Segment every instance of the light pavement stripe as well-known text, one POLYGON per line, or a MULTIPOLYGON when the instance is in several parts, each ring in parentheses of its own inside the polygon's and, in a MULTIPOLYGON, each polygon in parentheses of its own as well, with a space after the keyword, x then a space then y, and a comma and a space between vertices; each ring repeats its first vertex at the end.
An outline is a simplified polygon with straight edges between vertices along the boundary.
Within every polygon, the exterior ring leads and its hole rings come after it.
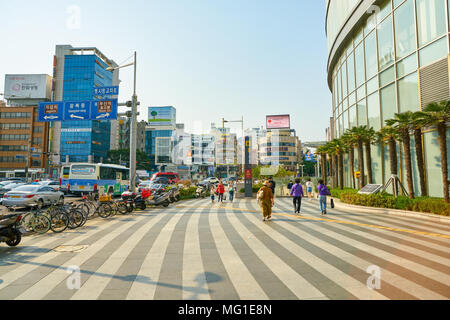
MULTIPOLYGON (((427 220, 413 219, 402 219, 403 217, 388 215, 377 214, 365 212, 363 207, 360 213, 347 212, 342 208, 336 209, 326 208, 337 216, 348 218, 363 218, 372 223, 383 225, 392 225, 397 226, 400 228, 411 228, 422 231, 434 232, 443 234, 450 235, 450 226, 440 223, 430 224, 427 220)), ((318 208, 318 203, 317 207, 305 200, 305 206, 309 207, 313 209, 318 208)), ((282 202, 288 206, 287 203, 288 203, 287 199, 283 199, 282 202)))
MULTIPOLYGON (((40 267, 41 266, 54 258, 60 255, 60 253, 54 251, 50 251, 42 255, 40 255, 34 258, 27 261, 30 263, 19 266, 13 270, 6 273, 1 276, 2 281, 0 284, 0 290, 2 289, 16 280, 40 267)), ((120 224, 120 222, 117 222, 113 224, 106 223, 101 227, 91 233, 81 235, 70 240, 70 243, 66 243, 66 245, 80 245, 84 240, 93 236, 107 229, 120 224)))
POLYGON ((126 240, 121 246, 117 248, 114 252, 89 278, 76 293, 72 296, 71 300, 93 300, 97 299, 124 262, 132 250, 152 227, 162 219, 163 215, 159 215, 149 222, 143 222, 141 227, 134 231, 133 235, 126 240), (102 275, 110 275, 106 277, 102 275))
POLYGON ((154 283, 148 284, 134 281, 125 299, 132 300, 153 300, 162 266, 168 245, 172 234, 176 225, 183 215, 184 214, 174 214, 173 216, 160 233, 154 243, 152 247, 146 256, 136 277, 151 279, 149 280, 154 283))
MULTIPOLYGON (((332 226, 325 224, 316 224, 318 232, 322 233, 324 237, 334 237, 335 243, 339 243, 339 242, 352 247, 351 251, 355 248, 360 250, 359 254, 363 254, 365 256, 371 256, 372 264, 377 264, 382 262, 386 265, 380 267, 390 270, 398 270, 404 278, 410 276, 409 280, 414 282, 423 287, 433 287, 434 291, 441 295, 450 297, 450 291, 448 288, 448 280, 449 276, 425 267, 419 264, 411 262, 367 245, 344 235, 338 230, 334 231, 332 226)), ((392 285, 396 285, 393 281, 392 285)))
POLYGON ((76 254, 73 258, 69 260, 62 266, 49 274, 20 295, 15 300, 22 300, 39 299, 46 296, 50 292, 61 282, 65 280, 69 275, 66 269, 71 266, 79 266, 100 251, 113 239, 129 228, 142 222, 142 218, 137 220, 140 222, 133 221, 125 222, 116 229, 90 246, 82 252, 76 254))
MULTIPOLYGON (((293 218, 291 222, 276 220, 272 222, 277 225, 278 225, 291 233, 292 237, 297 237, 297 241, 302 244, 305 241, 324 250, 335 257, 352 265, 360 271, 366 272, 367 268, 374 264, 366 260, 362 259, 357 256, 343 250, 331 240, 327 241, 323 240, 322 231, 316 228, 316 224, 310 224, 306 227, 302 226, 305 221, 295 221, 293 218)), ((382 283, 380 293, 383 293, 386 288, 385 283, 392 287, 395 282, 395 287, 413 295, 419 299, 444 299, 446 298, 409 280, 387 270, 383 269, 381 277, 382 283)), ((368 279, 370 275, 368 273, 366 279, 368 279)), ((384 294, 389 295, 389 291, 384 294)), ((285 236, 289 236, 286 232, 285 236)))
MULTIPOLYGON (((345 273, 307 251, 281 233, 271 228, 270 223, 266 224, 261 224, 263 222, 254 215, 248 214, 244 217, 256 224, 259 223, 258 227, 266 233, 273 240, 278 243, 300 259, 304 261, 318 271, 341 287, 345 289, 358 298, 366 300, 386 300, 387 298, 378 292, 369 290, 366 284, 363 284, 345 273)), ((277 223, 274 220, 273 223, 277 223)))
POLYGON ((238 233, 250 236, 244 236, 243 238, 247 244, 253 251, 271 270, 299 299, 315 298, 318 297, 325 297, 325 295, 312 285, 296 272, 269 249, 259 240, 253 235, 249 229, 236 217, 230 217, 230 221, 233 225, 238 233))
MULTIPOLYGON (((218 214, 224 214, 216 212, 211 214, 210 219, 210 225, 217 250, 218 251, 225 268, 241 300, 268 300, 268 297, 250 272, 234 249, 221 226, 218 218, 218 214)), ((230 213, 226 212, 227 216, 230 213)))
POLYGON ((183 274, 182 272, 183 285, 182 300, 210 300, 211 298, 208 291, 206 278, 201 257, 201 251, 200 249, 198 223, 199 225, 200 214, 191 212, 192 216, 187 226, 185 237, 185 240, 183 256, 183 274), (188 290, 188 288, 196 288, 194 289, 188 290))
MULTIPOLYGON (((402 241, 402 243, 408 242, 408 245, 415 248, 424 248, 421 250, 427 251, 431 253, 436 252, 435 254, 444 257, 450 257, 450 246, 445 246, 446 243, 420 235, 410 234, 412 233, 394 232, 390 231, 392 230, 381 229, 373 230, 373 234, 379 235, 385 239, 390 239, 393 241, 402 241)), ((302 216, 307 218, 308 217, 317 217, 321 215, 314 213, 312 213, 308 210, 302 210, 302 216)), ((365 222, 362 218, 358 219, 349 217, 345 217, 346 220, 361 223, 365 222)), ((280 212, 286 212, 286 209, 276 205, 280 212)), ((334 217, 334 213, 330 211, 330 218, 334 217)))

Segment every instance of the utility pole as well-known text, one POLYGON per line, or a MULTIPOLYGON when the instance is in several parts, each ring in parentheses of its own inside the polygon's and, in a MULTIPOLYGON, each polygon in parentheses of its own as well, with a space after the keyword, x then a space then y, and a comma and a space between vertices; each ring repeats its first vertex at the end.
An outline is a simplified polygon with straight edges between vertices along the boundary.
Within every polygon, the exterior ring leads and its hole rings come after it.
POLYGON ((136 59, 137 55, 135 51, 134 56, 134 88, 132 100, 132 114, 130 128, 131 139, 130 144, 130 184, 131 192, 136 192, 136 156, 137 134, 137 129, 136 131, 137 123, 137 106, 136 83, 136 75, 137 69, 136 65, 137 63, 136 59))

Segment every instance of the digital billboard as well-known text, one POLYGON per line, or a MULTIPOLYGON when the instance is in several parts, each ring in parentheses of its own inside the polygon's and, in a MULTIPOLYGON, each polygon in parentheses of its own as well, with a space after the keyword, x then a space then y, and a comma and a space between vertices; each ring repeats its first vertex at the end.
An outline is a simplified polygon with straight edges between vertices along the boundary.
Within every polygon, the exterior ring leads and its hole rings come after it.
POLYGON ((269 115, 267 116, 266 117, 266 127, 268 130, 273 129, 290 129, 290 115, 269 115))
POLYGON ((49 99, 51 96, 51 77, 45 74, 6 74, 5 77, 5 82, 4 95, 6 99, 49 99))
POLYGON ((176 109, 173 107, 170 106, 166 107, 149 107, 148 110, 148 121, 150 125, 155 126, 168 126, 172 125, 175 126, 176 124, 176 109))
POLYGON ((309 149, 305 155, 304 160, 307 161, 311 161, 315 162, 314 156, 313 151, 312 153, 309 149))

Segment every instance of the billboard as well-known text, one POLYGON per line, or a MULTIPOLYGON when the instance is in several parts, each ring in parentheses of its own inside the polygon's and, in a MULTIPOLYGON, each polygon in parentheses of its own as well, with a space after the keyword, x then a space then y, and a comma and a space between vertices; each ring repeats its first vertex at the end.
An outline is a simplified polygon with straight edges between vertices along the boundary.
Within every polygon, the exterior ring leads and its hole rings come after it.
POLYGON ((166 107, 149 107, 148 110, 148 121, 151 126, 176 126, 176 109, 173 107, 170 106, 166 107))
POLYGON ((290 129, 290 115, 269 115, 267 116, 266 117, 266 127, 268 130, 273 129, 290 129))
POLYGON ((6 99, 43 99, 43 100, 51 98, 51 77, 45 74, 32 74, 14 75, 10 74, 5 76, 5 83, 4 94, 6 99))
POLYGON ((312 153, 309 149, 305 155, 304 160, 307 161, 315 161, 313 151, 312 153))

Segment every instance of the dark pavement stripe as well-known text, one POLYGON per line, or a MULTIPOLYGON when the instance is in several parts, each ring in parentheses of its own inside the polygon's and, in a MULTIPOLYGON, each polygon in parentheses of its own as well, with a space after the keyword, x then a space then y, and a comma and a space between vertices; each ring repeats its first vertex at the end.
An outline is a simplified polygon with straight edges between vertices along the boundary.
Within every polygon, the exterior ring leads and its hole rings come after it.
MULTIPOLYGON (((57 256, 44 264, 35 264, 40 266, 30 273, 15 281, 11 284, 0 291, 0 297, 3 299, 13 299, 31 287, 49 274, 62 266, 73 257, 77 253, 61 253, 57 256)), ((109 227, 83 240, 80 244, 85 245, 91 245, 105 236, 119 226, 121 222, 118 222, 113 224, 109 227)), ((136 228, 139 223, 135 223, 130 226, 129 229, 136 228)), ((19 263, 29 264, 33 264, 32 260, 19 263)), ((62 285, 68 291, 64 282, 62 285)), ((64 299, 59 293, 60 299, 64 299)), ((70 296, 74 293, 75 292, 71 292, 70 296)), ((82 273, 82 279, 84 278, 82 273)))
POLYGON ((157 300, 182 300, 183 296, 183 281, 182 277, 183 269, 183 257, 186 229, 190 218, 193 214, 185 213, 178 222, 174 229, 166 250, 164 259, 162 265, 157 287, 155 292, 154 299, 157 300))
POLYGON ((239 300, 239 296, 230 279, 221 260, 220 256, 217 250, 209 223, 209 208, 206 208, 201 211, 201 216, 199 220, 199 236, 200 246, 206 281, 208 285, 209 294, 212 300, 239 300))
POLYGON ((250 248, 242 238, 243 235, 240 235, 234 228, 230 222, 224 209, 219 211, 219 221, 226 235, 242 262, 243 262, 262 289, 271 300, 298 300, 297 296, 276 276, 250 248))
MULTIPOLYGON (((263 231, 255 224, 247 218, 245 213, 235 213, 239 219, 253 234, 256 237, 270 250, 300 275, 326 296, 331 299, 339 299, 354 300, 358 298, 349 292, 321 273, 314 269, 314 267, 306 263, 282 246, 263 231)), ((247 200, 246 205, 249 210, 257 210, 256 206, 251 202, 247 200)))
MULTIPOLYGON (((336 244, 343 250, 370 262, 372 264, 405 278, 441 295, 450 298, 450 287, 431 278, 424 276, 421 274, 403 267, 392 262, 376 256, 370 253, 361 250, 343 242, 336 238, 333 238, 323 233, 318 232, 307 227, 303 224, 299 224, 295 226, 309 229, 309 233, 313 234, 318 237, 320 237, 327 242, 336 244)), ((363 243, 366 243, 366 239, 357 236, 351 233, 352 232, 343 231, 335 227, 328 223, 323 223, 319 222, 323 228, 324 228, 363 243)))

